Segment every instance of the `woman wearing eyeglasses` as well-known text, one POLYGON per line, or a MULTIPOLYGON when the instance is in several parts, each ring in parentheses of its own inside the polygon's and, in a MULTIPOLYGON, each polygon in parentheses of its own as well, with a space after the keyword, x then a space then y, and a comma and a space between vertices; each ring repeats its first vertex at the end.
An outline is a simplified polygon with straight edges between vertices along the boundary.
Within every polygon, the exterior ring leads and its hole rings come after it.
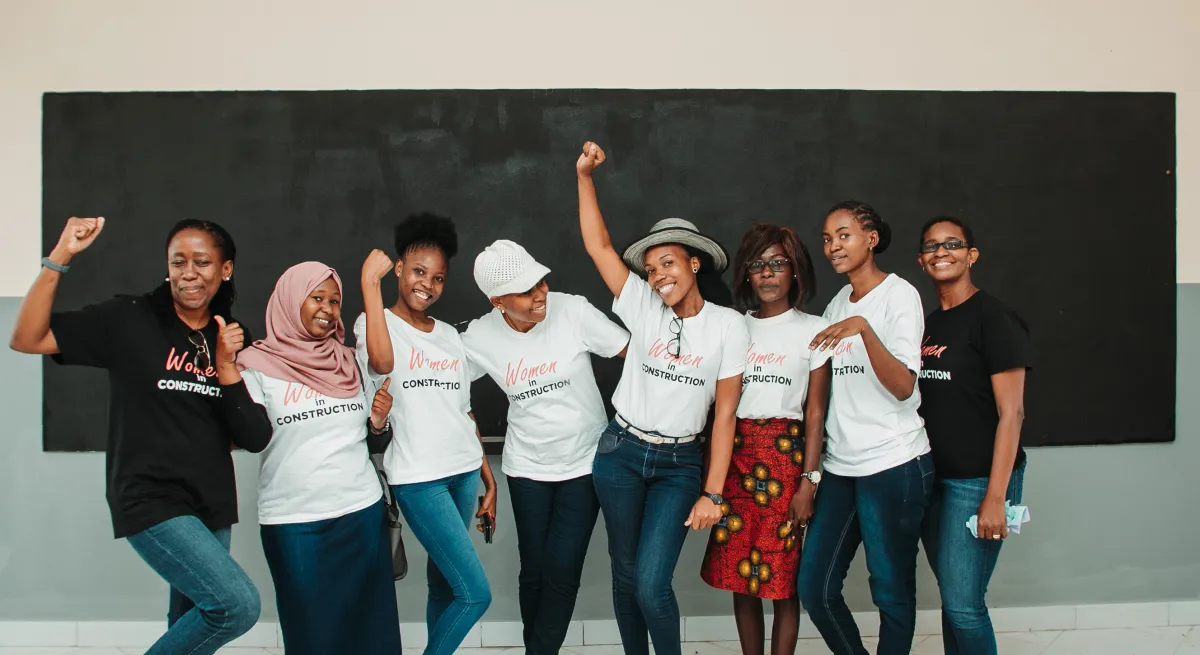
POLYGON ((264 408, 272 424, 273 436, 261 459, 258 501, 262 543, 276 591, 276 601, 285 649, 293 655, 345 652, 366 655, 396 655, 401 649, 389 536, 386 531, 381 483, 367 451, 382 452, 393 436, 387 419, 392 403, 387 381, 369 399, 352 348, 344 345, 341 280, 333 269, 318 262, 304 262, 287 269, 278 281, 266 307, 266 337, 239 353, 238 364, 251 397, 264 408))
POLYGON ((756 224, 745 233, 734 260, 734 300, 743 311, 750 338, 732 459, 724 487, 723 517, 712 531, 700 575, 710 586, 733 592, 734 613, 743 654, 760 655, 764 652, 765 632, 762 599, 773 600, 772 654, 785 655, 795 653, 800 618, 796 579, 804 531, 812 513, 824 436, 824 423, 831 376, 828 351, 811 351, 807 344, 830 324, 824 319, 802 312, 803 305, 815 295, 815 275, 807 249, 790 228, 756 224))
POLYGON ((932 491, 934 470, 928 439, 918 410, 920 395, 917 388, 923 320, 920 296, 911 284, 878 268, 875 258, 891 244, 891 229, 877 212, 864 202, 848 201, 836 205, 827 213, 822 232, 825 254, 836 272, 846 275, 850 281, 830 302, 823 316, 832 324, 812 340, 810 348, 831 353, 832 381, 826 430, 828 435, 822 476, 800 566, 798 583, 801 601, 832 652, 866 655, 859 632, 842 594, 843 581, 860 544, 864 547, 871 582, 870 589, 881 618, 878 654, 909 654, 915 630, 916 606, 915 572, 921 524, 932 491))
POLYGON ((970 269, 980 258, 971 229, 959 219, 941 216, 928 222, 922 229, 918 263, 935 284, 940 305, 926 317, 919 385, 922 399, 920 411, 925 420, 937 472, 937 482, 925 521, 923 541, 928 559, 938 579, 941 594, 944 650, 947 655, 997 653, 997 646, 986 603, 986 590, 1007 532, 1006 503, 1021 504, 1026 457, 1019 441, 1024 412, 1024 381, 1033 359, 1029 331, 1024 321, 1000 300, 973 285, 970 269), (973 515, 977 519, 974 533, 965 528, 973 515))
POLYGON ((170 586, 168 630, 147 652, 153 654, 212 653, 252 628, 259 618, 260 599, 254 584, 229 554, 231 526, 238 521, 236 486, 230 450, 234 444, 254 453, 264 450, 272 433, 264 412, 252 400, 239 374, 234 360, 246 337, 230 312, 236 295, 232 279, 236 249, 232 238, 219 224, 191 219, 174 225, 166 240, 167 280, 148 294, 119 296, 75 311, 52 311, 57 288, 71 267, 70 262, 93 243, 105 225, 104 218, 71 218, 21 306, 10 345, 15 351, 52 356, 57 363, 106 369, 110 381, 107 492, 115 538, 123 538, 170 586))
POLYGON ((585 247, 615 299, 613 309, 632 333, 622 375, 613 399, 617 415, 600 438, 593 475, 607 530, 613 574, 614 607, 625 653, 641 655, 648 653, 647 632, 658 655, 681 653, 679 610, 670 581, 688 528, 709 529, 722 518, 723 488, 733 446, 735 421, 749 338, 744 320, 736 311, 707 301, 699 286, 725 268, 728 259, 722 247, 682 219, 659 220, 650 233, 619 254, 613 247, 598 204, 592 173, 606 156, 596 144, 588 142, 577 161, 580 225, 585 247), (704 428, 710 406, 714 411, 707 475, 702 478, 703 456, 697 436, 704 428), (644 271, 646 279, 632 272, 644 271))

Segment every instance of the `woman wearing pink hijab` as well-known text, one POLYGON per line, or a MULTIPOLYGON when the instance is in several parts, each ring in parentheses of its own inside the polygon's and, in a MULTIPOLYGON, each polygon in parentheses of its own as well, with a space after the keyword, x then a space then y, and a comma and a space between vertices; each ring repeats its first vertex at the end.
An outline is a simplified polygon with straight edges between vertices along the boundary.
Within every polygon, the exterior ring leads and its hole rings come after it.
POLYGON ((276 590, 276 599, 285 648, 290 655, 312 653, 399 654, 401 646, 389 540, 386 532, 381 483, 369 458, 369 451, 381 451, 392 438, 388 417, 392 401, 385 384, 368 403, 353 349, 345 346, 341 312, 342 284, 334 269, 317 262, 305 262, 288 269, 280 278, 266 308, 266 337, 240 353, 237 361, 252 399, 265 407, 274 431, 261 462, 259 490, 259 520, 263 545, 276 590))

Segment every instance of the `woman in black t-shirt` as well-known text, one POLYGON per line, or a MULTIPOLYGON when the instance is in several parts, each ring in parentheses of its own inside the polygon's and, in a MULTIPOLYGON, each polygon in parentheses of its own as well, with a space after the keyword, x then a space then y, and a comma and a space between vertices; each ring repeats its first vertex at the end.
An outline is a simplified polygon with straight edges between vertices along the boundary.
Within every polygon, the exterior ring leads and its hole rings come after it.
POLYGON ((1024 321, 995 297, 973 286, 969 272, 979 256, 970 228, 958 219, 944 217, 931 220, 923 227, 918 262, 934 282, 941 306, 926 317, 919 384, 922 400, 920 409, 931 444, 937 478, 933 499, 925 517, 923 544, 940 586, 945 653, 996 654, 996 642, 985 601, 985 593, 1007 530, 1006 501, 1015 505, 1021 503, 1025 455, 1020 445, 1025 375, 1031 364, 1030 336, 1024 321), (974 535, 967 527, 972 516, 977 517, 974 535))
POLYGON ((254 584, 229 554, 230 528, 238 520, 234 469, 230 452, 234 444, 255 453, 264 450, 272 431, 264 410, 252 401, 237 369, 234 356, 249 338, 229 313, 235 296, 232 279, 236 250, 231 236, 216 223, 191 220, 178 223, 167 236, 167 281, 149 294, 118 297, 74 311, 51 313, 56 291, 71 259, 90 246, 104 227, 104 218, 71 218, 20 308, 10 347, 23 353, 52 355, 57 363, 107 369, 110 385, 108 444, 106 449, 107 491, 115 537, 124 539, 171 587, 167 632, 149 649, 148 654, 211 653, 251 629, 259 618, 260 600, 254 584))

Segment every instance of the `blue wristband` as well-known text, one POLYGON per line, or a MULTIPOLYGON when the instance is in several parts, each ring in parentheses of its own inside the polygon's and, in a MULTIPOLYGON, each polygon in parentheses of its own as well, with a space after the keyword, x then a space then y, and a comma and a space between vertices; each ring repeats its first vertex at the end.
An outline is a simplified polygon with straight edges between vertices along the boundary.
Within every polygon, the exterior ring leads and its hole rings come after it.
POLYGON ((61 273, 65 273, 69 271, 71 266, 67 265, 61 265, 52 261, 47 257, 43 257, 41 261, 41 265, 51 270, 61 273))

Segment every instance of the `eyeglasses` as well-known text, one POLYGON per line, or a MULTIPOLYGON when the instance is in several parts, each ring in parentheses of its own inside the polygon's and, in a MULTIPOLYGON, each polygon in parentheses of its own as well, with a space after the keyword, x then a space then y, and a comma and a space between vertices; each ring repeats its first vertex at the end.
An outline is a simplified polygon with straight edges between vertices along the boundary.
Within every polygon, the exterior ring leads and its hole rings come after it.
POLYGON ((770 268, 772 272, 777 273, 783 272, 789 264, 789 260, 785 258, 774 258, 767 262, 760 260, 755 260, 748 263, 747 268, 748 273, 753 274, 758 274, 766 267, 770 268))
POLYGON ((922 244, 920 248, 920 252, 925 253, 934 253, 940 248, 944 248, 951 251, 970 247, 967 242, 957 239, 949 239, 943 242, 927 242, 922 244))
POLYGON ((210 353, 206 339, 200 330, 192 330, 188 336, 190 342, 197 350, 194 362, 194 366, 201 371, 207 370, 211 365, 210 353))
POLYGON ((679 359, 681 352, 681 340, 683 324, 683 319, 678 317, 673 318, 669 328, 673 336, 667 345, 667 352, 669 356, 675 359, 679 359))

